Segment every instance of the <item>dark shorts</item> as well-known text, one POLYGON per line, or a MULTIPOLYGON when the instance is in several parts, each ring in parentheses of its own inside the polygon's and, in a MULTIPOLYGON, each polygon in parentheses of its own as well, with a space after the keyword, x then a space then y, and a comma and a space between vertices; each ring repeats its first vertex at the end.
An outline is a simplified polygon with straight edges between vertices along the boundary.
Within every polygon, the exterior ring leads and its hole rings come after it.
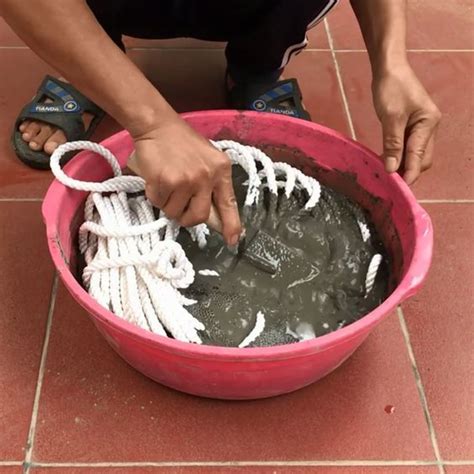
POLYGON ((291 57, 301 51, 307 44, 306 35, 307 29, 317 24, 337 4, 338 0, 91 0, 87 0, 98 21, 116 44, 123 48, 121 39, 122 35, 148 39, 164 39, 182 37, 189 37, 213 41, 227 41, 226 56, 230 73, 238 81, 239 75, 249 77, 275 73, 285 67, 291 57))

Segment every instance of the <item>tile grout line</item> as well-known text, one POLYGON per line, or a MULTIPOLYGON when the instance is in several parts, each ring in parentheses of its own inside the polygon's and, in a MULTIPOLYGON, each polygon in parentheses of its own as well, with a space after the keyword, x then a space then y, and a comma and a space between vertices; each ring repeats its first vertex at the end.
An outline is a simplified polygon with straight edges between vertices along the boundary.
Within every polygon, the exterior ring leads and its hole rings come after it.
MULTIPOLYGON (((159 51, 223 51, 225 47, 178 47, 140 46, 132 47, 125 48, 129 51, 148 51, 146 50, 154 51, 158 50, 159 51)), ((474 53, 474 49, 425 49, 409 48, 406 52, 413 53, 474 53)), ((335 53, 364 53, 368 51, 365 49, 346 49, 342 48, 340 49, 334 48, 335 53)), ((30 50, 29 46, 0 46, 0 50, 30 50)), ((305 52, 331 52, 332 48, 305 48, 305 52)))
MULTIPOLYGON (((407 466, 413 467, 424 466, 437 466, 438 462, 434 461, 400 460, 387 461, 365 460, 314 461, 308 460, 306 461, 175 461, 157 461, 89 462, 33 462, 29 465, 34 468, 39 467, 51 468, 60 467, 89 467, 93 468, 110 467, 214 467, 258 466, 293 467, 334 466, 346 467, 369 466, 377 467, 392 466, 396 466, 400 467, 407 466)), ((449 466, 470 466, 474 465, 474 460, 465 460, 463 461, 444 461, 443 464, 449 466)), ((20 461, 0 461, 0 466, 20 466, 24 464, 20 461)))
POLYGON ((43 202, 43 199, 41 198, 0 198, 0 203, 15 202, 43 202))
POLYGON ((51 329, 53 315, 55 307, 58 288, 58 275, 55 273, 51 290, 50 299, 45 333, 41 355, 35 394, 27 442, 24 463, 25 468, 24 469, 25 474, 29 474, 29 469, 31 462, 38 415, 39 409, 39 404, 41 393, 44 376, 51 329))
POLYGON ((351 115, 347 98, 345 91, 341 73, 339 65, 334 48, 334 44, 327 19, 325 17, 324 22, 327 38, 331 49, 331 53, 333 60, 334 66, 336 71, 337 79, 346 117, 350 130, 351 136, 355 141, 356 135, 351 115))
POLYGON ((319 466, 390 466, 435 466, 439 463, 435 461, 399 460, 388 461, 366 460, 336 460, 332 461, 318 460, 308 461, 174 461, 161 461, 103 462, 35 462, 31 463, 31 467, 193 467, 214 467, 262 466, 277 466, 296 467, 300 466, 304 467, 319 466))
POLYGON ((410 336, 404 315, 401 306, 398 306, 397 313, 400 325, 407 349, 409 358, 411 363, 420 400, 428 427, 432 446, 437 460, 440 474, 445 474, 443 463, 441 456, 433 422, 429 409, 425 390, 421 379, 421 375, 419 370, 411 343, 410 336))

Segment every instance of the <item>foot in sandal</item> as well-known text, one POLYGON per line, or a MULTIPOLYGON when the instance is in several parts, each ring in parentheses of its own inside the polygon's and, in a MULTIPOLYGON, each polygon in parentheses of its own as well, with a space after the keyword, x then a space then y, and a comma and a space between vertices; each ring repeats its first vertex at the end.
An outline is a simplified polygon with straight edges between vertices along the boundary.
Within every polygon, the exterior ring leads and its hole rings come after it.
POLYGON ((231 78, 228 71, 226 77, 227 100, 230 107, 239 110, 249 110, 261 112, 268 112, 286 115, 307 120, 311 120, 310 114, 306 111, 302 102, 302 94, 296 79, 273 78, 269 75, 261 79, 257 78, 239 80, 235 81, 231 78))
POLYGON ((104 115, 103 111, 70 84, 50 76, 46 76, 33 99, 22 110, 15 124, 12 136, 12 144, 19 159, 31 167, 41 169, 49 169, 49 157, 59 145, 68 141, 81 140, 89 138, 104 115))

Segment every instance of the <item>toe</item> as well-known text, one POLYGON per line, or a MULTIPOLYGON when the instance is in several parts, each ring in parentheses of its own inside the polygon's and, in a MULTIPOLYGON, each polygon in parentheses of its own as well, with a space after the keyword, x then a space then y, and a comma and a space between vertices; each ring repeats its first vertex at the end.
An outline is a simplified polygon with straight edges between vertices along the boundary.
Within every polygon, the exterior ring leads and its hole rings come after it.
POLYGON ((40 132, 34 137, 30 143, 30 147, 34 149, 42 149, 44 145, 48 140, 54 133, 57 130, 51 126, 47 124, 43 124, 42 123, 40 132))
POLYGON ((57 147, 67 141, 63 131, 59 129, 53 133, 47 141, 44 146, 44 151, 49 154, 52 154, 57 147))
POLYGON ((27 127, 30 122, 27 120, 24 121, 20 124, 18 129, 19 129, 20 132, 25 132, 27 127))
POLYGON ((23 133, 22 136, 23 139, 28 142, 30 141, 40 132, 41 128, 40 124, 36 122, 30 122, 23 133))

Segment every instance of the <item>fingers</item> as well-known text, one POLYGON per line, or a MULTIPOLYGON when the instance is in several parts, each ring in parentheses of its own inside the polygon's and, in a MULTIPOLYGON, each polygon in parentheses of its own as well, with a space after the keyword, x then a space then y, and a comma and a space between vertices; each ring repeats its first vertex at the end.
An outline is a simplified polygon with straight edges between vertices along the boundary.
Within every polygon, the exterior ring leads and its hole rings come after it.
POLYGON ((228 246, 237 244, 240 237, 241 229, 240 220, 232 183, 231 163, 226 154, 210 145, 210 143, 180 121, 169 124, 165 134, 162 129, 157 136, 135 139, 135 147, 138 165, 137 170, 146 183, 145 192, 152 204, 162 210, 167 217, 177 221, 182 226, 188 227, 209 221, 211 205, 214 200, 216 209, 212 215, 218 214, 222 223, 222 234, 228 246))
POLYGON ((146 196, 151 203, 156 207, 163 210, 171 195, 173 190, 172 187, 166 187, 165 185, 161 185, 159 179, 151 179, 146 182, 145 192, 146 196))
POLYGON ((431 122, 423 121, 417 123, 408 131, 408 135, 405 152, 405 168, 403 177, 407 184, 410 185, 416 181, 423 170, 426 162, 431 164, 433 149, 433 144, 429 144, 434 138, 435 125, 432 125, 431 122))
POLYGON ((193 195, 193 188, 185 187, 178 187, 174 189, 165 185, 160 186, 155 183, 146 184, 145 192, 147 197, 154 206, 162 210, 168 218, 178 221, 181 226, 190 227, 204 222, 208 219, 210 210, 212 194, 210 190, 201 189, 197 194, 193 195))
POLYGON ((403 156, 406 121, 403 117, 393 115, 384 118, 382 122, 383 134, 383 159, 385 164, 385 168, 388 173, 396 172, 399 168, 402 161, 403 156))
POLYGON ((434 151, 435 137, 436 133, 434 133, 431 137, 426 148, 423 160, 422 161, 421 170, 422 172, 428 170, 433 165, 434 151))
POLYGON ((171 193, 166 203, 162 206, 160 208, 165 214, 168 218, 173 219, 181 223, 181 219, 185 211, 188 207, 191 199, 193 195, 188 189, 183 189, 181 188, 171 193))
POLYGON ((223 171, 220 178, 216 184, 213 193, 213 199, 220 216, 222 222, 224 239, 228 245, 233 246, 238 244, 242 230, 238 209, 232 182, 232 167, 228 159, 223 165, 223 171))
POLYGON ((211 204, 212 195, 211 192, 204 190, 192 197, 187 208, 185 210, 180 219, 180 224, 185 227, 189 227, 200 224, 207 221, 209 217, 211 204))

